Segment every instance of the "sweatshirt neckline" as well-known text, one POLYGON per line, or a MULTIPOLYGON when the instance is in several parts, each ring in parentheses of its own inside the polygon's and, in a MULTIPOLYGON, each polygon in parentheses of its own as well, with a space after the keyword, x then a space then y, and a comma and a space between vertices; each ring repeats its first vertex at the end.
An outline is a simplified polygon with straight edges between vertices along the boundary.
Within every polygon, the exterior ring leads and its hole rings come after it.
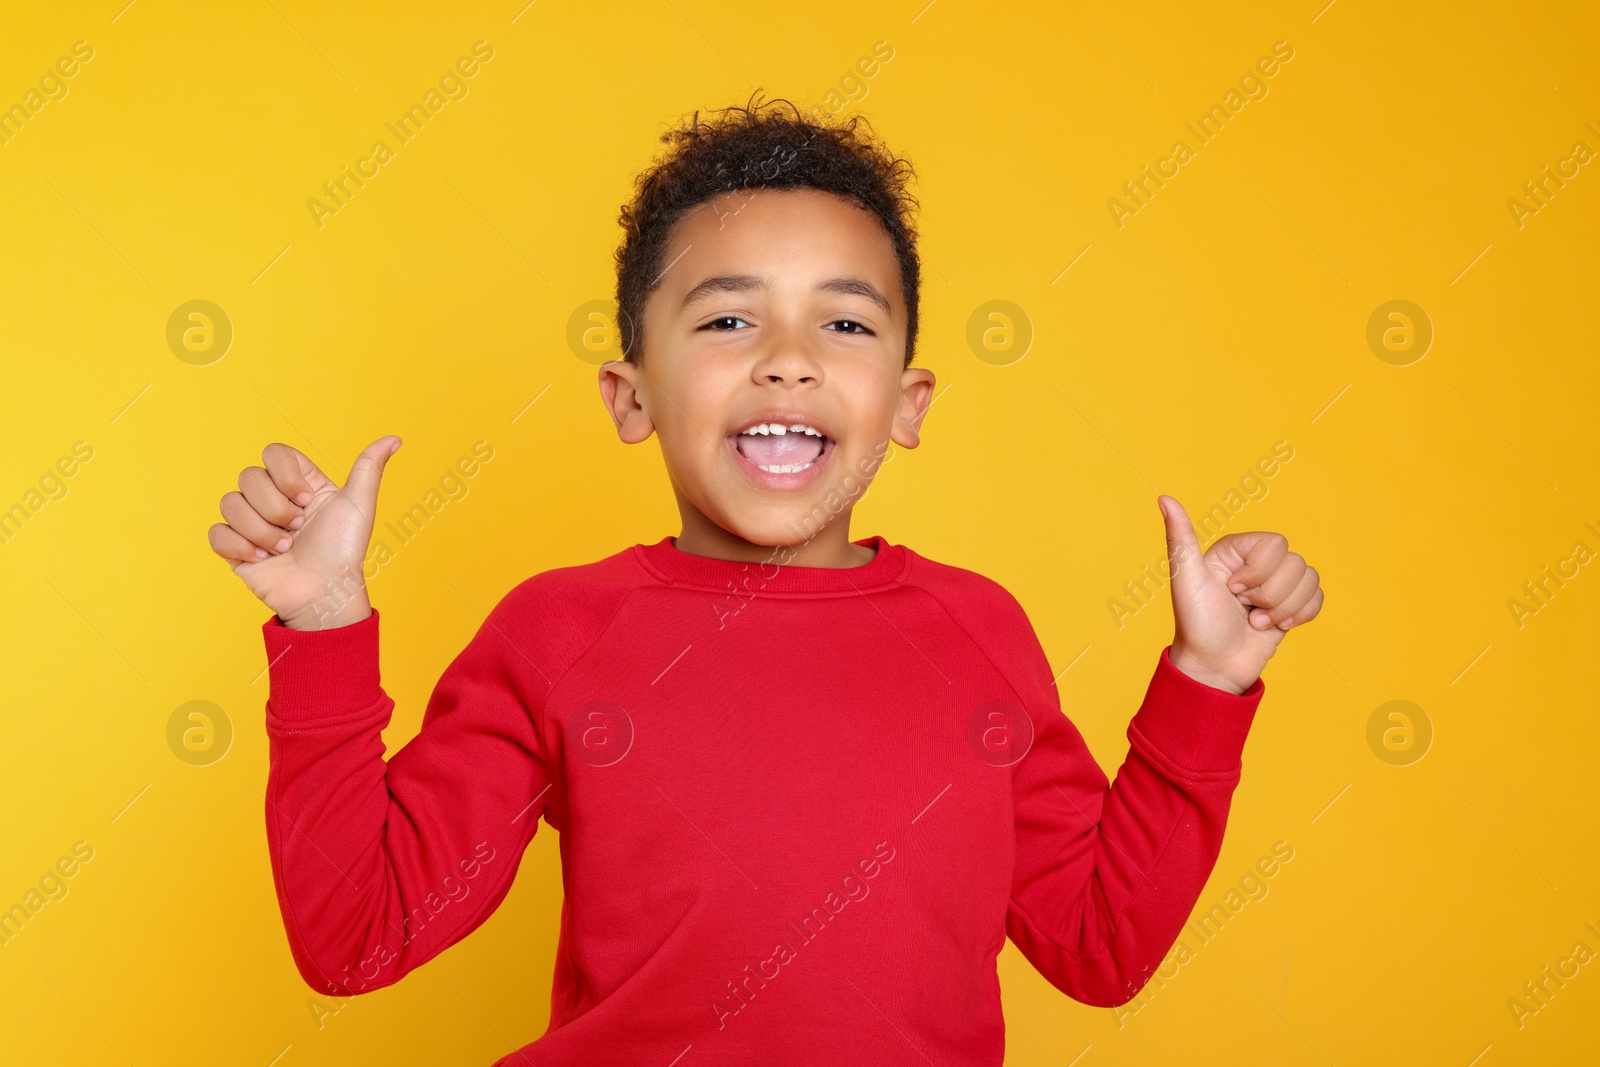
POLYGON ((671 534, 654 543, 634 545, 634 554, 643 567, 667 585, 704 589, 724 593, 732 589, 744 596, 853 594, 900 584, 910 564, 907 550, 876 534, 851 543, 875 549, 874 557, 864 565, 841 568, 787 565, 776 562, 746 562, 694 555, 676 548, 671 534))

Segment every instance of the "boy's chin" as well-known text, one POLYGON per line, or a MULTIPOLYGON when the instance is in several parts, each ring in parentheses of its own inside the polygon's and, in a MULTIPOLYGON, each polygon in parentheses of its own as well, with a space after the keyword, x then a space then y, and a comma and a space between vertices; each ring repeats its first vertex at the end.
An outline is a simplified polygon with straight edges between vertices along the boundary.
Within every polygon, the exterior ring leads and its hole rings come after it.
POLYGON ((724 529, 751 544, 779 548, 797 548, 811 540, 819 533, 818 518, 814 512, 802 507, 776 511, 760 515, 744 515, 724 525, 724 529))
POLYGON ((765 547, 797 549, 816 539, 825 530, 848 522, 849 507, 831 511, 820 498, 809 497, 781 503, 771 502, 731 501, 714 519, 723 530, 751 544, 765 547))

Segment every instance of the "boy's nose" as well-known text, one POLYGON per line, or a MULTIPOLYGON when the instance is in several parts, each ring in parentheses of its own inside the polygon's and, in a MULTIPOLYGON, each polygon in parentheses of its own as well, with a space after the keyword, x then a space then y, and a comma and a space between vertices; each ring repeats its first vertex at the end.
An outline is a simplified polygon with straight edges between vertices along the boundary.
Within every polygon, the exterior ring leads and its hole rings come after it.
POLYGON ((758 383, 820 384, 823 379, 823 371, 820 363, 808 349, 804 341, 793 333, 778 330, 770 339, 770 344, 756 361, 752 369, 752 377, 758 383))

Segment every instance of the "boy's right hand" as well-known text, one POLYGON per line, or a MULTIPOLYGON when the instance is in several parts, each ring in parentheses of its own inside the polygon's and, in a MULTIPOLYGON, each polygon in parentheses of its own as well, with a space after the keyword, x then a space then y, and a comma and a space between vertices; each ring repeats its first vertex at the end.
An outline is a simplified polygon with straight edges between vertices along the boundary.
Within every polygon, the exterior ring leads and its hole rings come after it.
POLYGON ((275 612, 287 628, 317 630, 354 624, 372 614, 363 578, 363 563, 374 526, 379 484, 385 464, 402 442, 393 434, 373 442, 356 458, 345 486, 339 488, 300 451, 277 441, 263 449, 263 467, 250 466, 240 473, 238 490, 222 496, 219 509, 227 522, 212 525, 207 533, 210 545, 257 597, 275 612))

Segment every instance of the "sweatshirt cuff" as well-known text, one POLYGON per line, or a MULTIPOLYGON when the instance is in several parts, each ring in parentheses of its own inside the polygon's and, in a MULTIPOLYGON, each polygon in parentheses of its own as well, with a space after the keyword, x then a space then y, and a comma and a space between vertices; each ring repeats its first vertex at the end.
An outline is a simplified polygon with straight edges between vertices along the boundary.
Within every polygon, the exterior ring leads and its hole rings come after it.
POLYGON ((302 721, 350 715, 372 708, 383 696, 379 672, 379 612, 374 608, 368 617, 354 624, 322 630, 296 630, 285 626, 277 613, 264 623, 262 629, 269 666, 269 711, 277 720, 302 721))
POLYGON ((1237 775, 1242 767, 1241 755, 1256 711, 1264 693, 1264 683, 1259 677, 1244 693, 1235 695, 1190 678, 1170 662, 1170 646, 1163 649, 1143 703, 1129 725, 1130 741, 1135 734, 1149 746, 1181 768, 1198 774, 1220 776, 1237 775))

